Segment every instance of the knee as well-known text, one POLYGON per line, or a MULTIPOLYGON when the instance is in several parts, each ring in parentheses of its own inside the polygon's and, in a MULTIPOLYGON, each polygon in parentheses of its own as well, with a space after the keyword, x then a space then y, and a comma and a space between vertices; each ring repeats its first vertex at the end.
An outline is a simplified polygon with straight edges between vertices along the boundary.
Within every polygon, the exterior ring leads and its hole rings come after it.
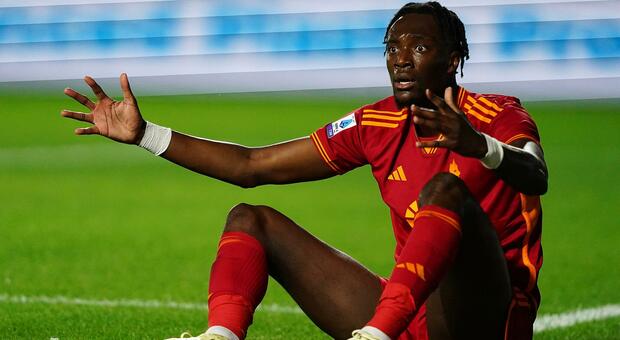
POLYGON ((463 181, 458 177, 450 173, 439 173, 434 176, 426 183, 421 192, 419 198, 420 205, 437 205, 456 212, 461 212, 466 201, 470 196, 469 190, 463 181))
POLYGON ((244 232, 258 238, 261 236, 263 229, 262 219, 259 207, 244 203, 241 203, 236 205, 229 211, 224 229, 225 232, 244 232))

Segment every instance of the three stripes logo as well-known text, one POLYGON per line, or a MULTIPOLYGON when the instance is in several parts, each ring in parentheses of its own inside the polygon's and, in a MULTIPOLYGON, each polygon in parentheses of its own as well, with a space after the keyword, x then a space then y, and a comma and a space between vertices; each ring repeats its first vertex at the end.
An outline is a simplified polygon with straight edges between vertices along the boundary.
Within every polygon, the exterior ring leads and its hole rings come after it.
POLYGON ((424 282, 425 280, 424 267, 419 263, 404 262, 396 265, 396 268, 405 269, 420 277, 424 282))
POLYGON ((362 120, 361 125, 366 126, 373 126, 387 128, 395 128, 399 126, 399 123, 407 118, 407 113, 405 108, 399 111, 388 111, 368 109, 364 109, 362 112, 362 120))
POLYGON ((395 170, 388 176, 388 180, 401 181, 407 181, 407 179, 403 170, 403 168, 402 166, 398 166, 396 170, 395 170))
MULTIPOLYGON (((472 116, 485 123, 489 124, 493 118, 497 116, 503 109, 499 107, 494 103, 483 97, 474 98, 468 94, 464 101, 463 108, 467 114, 472 116)), ((464 91, 462 91, 461 95, 464 96, 464 91)))

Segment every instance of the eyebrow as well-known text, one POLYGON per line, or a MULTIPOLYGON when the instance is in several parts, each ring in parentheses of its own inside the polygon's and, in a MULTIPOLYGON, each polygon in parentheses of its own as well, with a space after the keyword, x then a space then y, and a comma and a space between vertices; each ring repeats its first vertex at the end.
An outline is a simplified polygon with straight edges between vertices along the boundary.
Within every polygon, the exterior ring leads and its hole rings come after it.
MULTIPOLYGON (((433 40, 433 38, 425 35, 420 34, 416 34, 406 33, 402 35, 407 35, 411 36, 415 38, 422 39, 429 39, 433 40)), ((386 40, 386 43, 395 42, 399 41, 398 40, 397 38, 390 38, 386 40)))

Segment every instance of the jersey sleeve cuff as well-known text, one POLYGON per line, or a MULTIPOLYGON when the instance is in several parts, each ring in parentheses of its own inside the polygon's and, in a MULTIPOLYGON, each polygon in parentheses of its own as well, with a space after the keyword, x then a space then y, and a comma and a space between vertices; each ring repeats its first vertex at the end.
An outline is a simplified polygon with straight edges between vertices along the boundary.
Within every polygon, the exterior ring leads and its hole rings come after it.
POLYGON ((523 139, 527 139, 532 141, 536 143, 536 144, 540 144, 540 141, 536 138, 530 135, 526 134, 518 134, 509 138, 505 141, 502 143, 509 144, 517 140, 523 139))
POLYGON ((313 132, 310 136, 317 150, 321 157, 327 165, 329 167, 335 172, 339 174, 342 174, 343 172, 335 163, 328 153, 327 150, 321 141, 320 136, 316 133, 318 132, 313 132))

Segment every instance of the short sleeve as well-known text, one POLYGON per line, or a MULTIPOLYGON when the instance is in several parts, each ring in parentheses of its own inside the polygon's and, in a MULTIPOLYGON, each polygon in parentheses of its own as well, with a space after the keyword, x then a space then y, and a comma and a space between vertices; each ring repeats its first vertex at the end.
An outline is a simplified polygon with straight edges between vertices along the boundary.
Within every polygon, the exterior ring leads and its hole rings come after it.
POLYGON ((502 111, 495 120, 494 119, 490 127, 490 135, 491 135, 502 142, 509 144, 516 140, 523 139, 530 139, 540 145, 540 138, 537 127, 529 113, 519 104, 517 100, 510 100, 502 106, 502 111))
POLYGON ((318 129, 310 136, 322 158, 330 168, 339 174, 341 174, 368 163, 361 143, 359 119, 359 110, 351 113, 334 122, 328 124, 318 129))

